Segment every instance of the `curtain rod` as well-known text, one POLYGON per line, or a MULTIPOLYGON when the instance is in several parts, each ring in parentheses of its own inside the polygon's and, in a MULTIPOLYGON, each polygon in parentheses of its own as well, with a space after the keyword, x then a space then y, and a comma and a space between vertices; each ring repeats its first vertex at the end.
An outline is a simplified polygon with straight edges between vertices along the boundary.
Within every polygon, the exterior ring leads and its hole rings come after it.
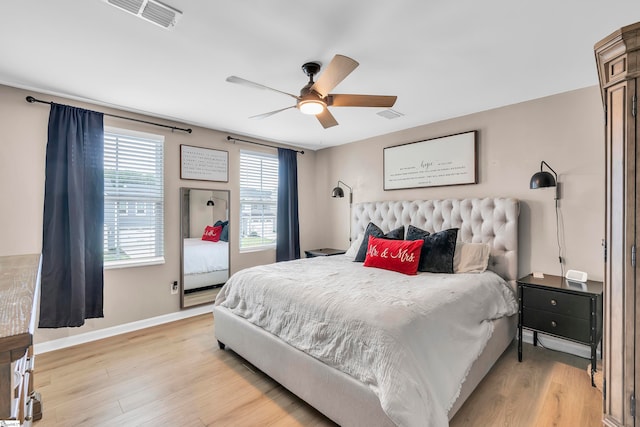
MULTIPOLYGON (((191 128, 186 129, 162 124, 143 120, 122 116, 111 114, 105 113, 101 113, 106 116, 128 120, 136 122, 143 123, 166 128, 173 130, 171 131, 177 130, 189 133, 189 134, 193 133, 191 128)), ((27 96, 26 101, 30 103, 34 103, 36 102, 51 105, 53 103, 49 101, 45 101, 37 99, 32 96, 27 96)))
MULTIPOLYGON (((241 139, 232 137, 231 136, 227 136, 227 141, 236 141, 243 142, 251 144, 259 145, 272 148, 278 148, 277 146, 251 141, 241 139)), ((293 149, 291 150, 301 154, 305 154, 303 150, 297 150, 293 149)))

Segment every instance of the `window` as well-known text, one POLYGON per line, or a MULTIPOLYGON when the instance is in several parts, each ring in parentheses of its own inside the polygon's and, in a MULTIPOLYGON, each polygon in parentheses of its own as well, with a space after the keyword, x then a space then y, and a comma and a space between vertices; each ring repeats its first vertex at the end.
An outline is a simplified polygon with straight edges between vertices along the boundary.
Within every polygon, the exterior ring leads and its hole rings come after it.
POLYGON ((163 137, 128 131, 105 130, 104 143, 104 257, 105 267, 164 263, 164 146, 163 137))
POLYGON ((247 251, 275 247, 277 234, 276 225, 277 212, 278 166, 277 156, 268 154, 241 150, 240 157, 240 251, 247 251))

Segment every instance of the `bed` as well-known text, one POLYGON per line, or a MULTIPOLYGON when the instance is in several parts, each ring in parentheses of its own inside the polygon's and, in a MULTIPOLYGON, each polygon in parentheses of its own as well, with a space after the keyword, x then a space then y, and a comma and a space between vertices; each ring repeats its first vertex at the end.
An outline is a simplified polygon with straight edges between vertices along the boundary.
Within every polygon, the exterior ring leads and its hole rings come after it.
POLYGON ((199 238, 184 238, 184 253, 183 257, 184 263, 184 287, 185 291, 190 291, 204 287, 215 285, 224 284, 229 276, 229 244, 225 241, 210 241, 199 238))
POLYGON ((486 273, 448 274, 422 273, 412 276, 364 266, 345 256, 320 257, 255 267, 236 273, 219 293, 214 306, 215 334, 221 348, 227 346, 337 423, 344 426, 446 425, 515 336, 517 307, 513 290, 517 276, 518 201, 510 198, 373 202, 354 205, 352 220, 353 238, 361 237, 370 221, 386 232, 401 226, 415 226, 432 233, 457 227, 459 243, 488 243, 491 250, 486 273), (287 287, 295 289, 293 297, 287 287))

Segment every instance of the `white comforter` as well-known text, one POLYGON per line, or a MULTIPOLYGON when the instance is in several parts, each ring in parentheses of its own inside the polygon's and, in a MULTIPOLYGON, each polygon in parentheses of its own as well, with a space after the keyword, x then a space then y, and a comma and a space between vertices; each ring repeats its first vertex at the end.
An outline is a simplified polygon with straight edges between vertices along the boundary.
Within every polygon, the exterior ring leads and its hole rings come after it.
POLYGON ((233 313, 279 337, 291 345, 352 376, 370 387, 379 398, 384 411, 398 426, 448 426, 447 413, 459 394, 461 386, 472 364, 481 353, 494 330, 489 320, 516 313, 517 307, 513 293, 505 281, 492 272, 453 275, 424 273, 412 276, 364 266, 344 256, 333 256, 297 260, 245 269, 232 276, 217 296, 215 304, 226 307, 233 313))

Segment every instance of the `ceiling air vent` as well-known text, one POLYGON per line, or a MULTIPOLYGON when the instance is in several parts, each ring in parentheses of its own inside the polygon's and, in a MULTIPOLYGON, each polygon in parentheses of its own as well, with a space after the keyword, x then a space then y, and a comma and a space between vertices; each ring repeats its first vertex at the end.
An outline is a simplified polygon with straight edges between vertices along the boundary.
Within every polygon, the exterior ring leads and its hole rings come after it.
POLYGON ((167 29, 171 29, 176 23, 178 19, 182 16, 182 12, 154 0, 103 0, 112 5, 153 23, 167 29))
POLYGON ((405 115, 392 109, 386 109, 375 114, 388 119, 393 119, 398 118, 403 116, 405 115))

